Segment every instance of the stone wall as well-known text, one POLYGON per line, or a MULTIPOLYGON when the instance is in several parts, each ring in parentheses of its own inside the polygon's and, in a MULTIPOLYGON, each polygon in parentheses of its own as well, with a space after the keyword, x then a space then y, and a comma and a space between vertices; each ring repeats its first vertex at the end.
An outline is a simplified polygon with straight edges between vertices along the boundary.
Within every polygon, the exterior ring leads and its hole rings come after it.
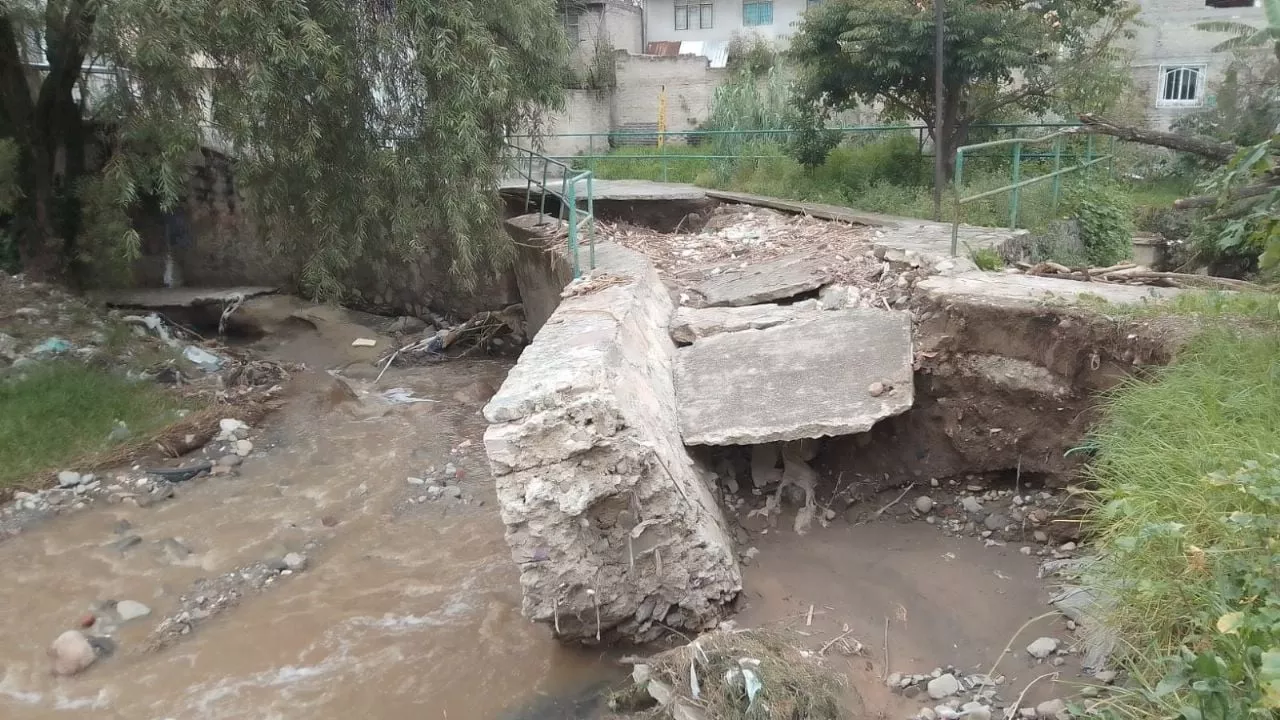
POLYGON ((551 626, 559 638, 592 643, 606 638, 641 642, 653 640, 671 628, 691 633, 714 627, 741 589, 741 577, 723 519, 702 471, 688 455, 679 437, 672 372, 675 349, 667 331, 674 304, 651 264, 639 254, 604 243, 597 250, 598 265, 628 281, 563 300, 483 412, 490 425, 484 437, 513 559, 520 566, 524 616, 551 626))

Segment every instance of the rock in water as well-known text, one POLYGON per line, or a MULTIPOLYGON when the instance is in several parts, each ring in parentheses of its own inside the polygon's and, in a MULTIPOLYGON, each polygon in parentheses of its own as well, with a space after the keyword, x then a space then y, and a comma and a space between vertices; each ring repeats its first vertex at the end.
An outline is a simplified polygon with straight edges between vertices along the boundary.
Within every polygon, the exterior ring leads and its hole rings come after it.
POLYGON ((289 553, 284 556, 283 561, 287 569, 296 572, 300 572, 305 569, 307 565, 307 561, 306 557, 298 553, 289 553))
POLYGON ((961 685, 958 679, 949 673, 940 676, 929 681, 927 687, 927 691, 930 697, 936 700, 940 700, 955 694, 961 690, 961 685))
POLYGON ((59 472, 57 476, 59 486, 63 488, 69 488, 77 486, 83 482, 83 478, 79 473, 74 471, 65 470, 59 472))
POLYGON ((1036 708, 1036 712, 1039 718, 1043 720, 1058 720, 1067 715, 1067 705, 1062 699, 1054 699, 1040 703, 1036 708))
POLYGON ((934 505, 934 501, 928 496, 921 496, 916 499, 914 504, 917 511, 923 514, 929 513, 932 509, 934 505))
POLYGON ((84 634, 75 630, 68 630, 62 634, 53 642, 48 651, 52 661, 52 670, 55 675, 64 676, 76 675, 91 666, 97 658, 96 652, 84 634))
POLYGON ((1056 651, 1059 645, 1058 639, 1047 637, 1041 637, 1027 646, 1026 650, 1028 654, 1037 659, 1044 659, 1048 657, 1056 651))
POLYGON ((973 496, 965 496, 961 501, 961 506, 966 512, 973 513, 981 512, 983 508, 982 504, 973 496))
POLYGON ((116 603, 116 611, 122 622, 128 622, 132 620, 142 618, 150 615, 151 609, 147 606, 139 602, 131 600, 124 600, 116 603))

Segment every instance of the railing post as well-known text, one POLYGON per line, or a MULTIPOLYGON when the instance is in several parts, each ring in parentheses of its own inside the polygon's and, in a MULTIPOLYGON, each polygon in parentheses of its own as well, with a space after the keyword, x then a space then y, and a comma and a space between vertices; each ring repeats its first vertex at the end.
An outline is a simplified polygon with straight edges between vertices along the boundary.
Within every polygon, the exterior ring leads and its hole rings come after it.
POLYGON ((954 258, 958 253, 958 234, 961 217, 961 210, 962 206, 961 199, 964 165, 964 153, 962 148, 957 148, 955 162, 953 181, 955 192, 955 205, 953 219, 951 243, 951 254, 954 258))
POLYGON ((528 157, 529 159, 527 172, 525 176, 527 180, 525 204, 523 210, 525 213, 529 212, 531 204, 531 193, 533 181, 533 169, 534 155, 532 151, 528 151, 528 157))
POLYGON ((1020 189, 1018 185, 1020 181, 1021 142, 1014 142, 1012 153, 1012 183, 1010 203, 1010 229, 1014 231, 1017 227, 1020 193, 1020 189))
POLYGON ((1053 179, 1052 194, 1052 207, 1056 210, 1060 198, 1061 190, 1061 175, 1056 174, 1060 171, 1061 165, 1062 143, 1062 137, 1057 137, 1054 143, 1054 163, 1053 170, 1055 174, 1053 179))
POLYGON ((576 181, 570 180, 567 184, 564 195, 564 202, 568 207, 567 211, 568 231, 568 242, 569 250, 572 260, 573 276, 576 280, 580 275, 580 270, 577 239, 576 181))
POLYGON ((1093 161, 1094 151, 1094 135, 1089 133, 1086 137, 1086 163, 1093 161))
POLYGON ((594 135, 594 132, 588 135, 588 141, 589 145, 588 150, 588 169, 594 174, 595 168, 594 135))
POLYGON ((547 193, 547 188, 546 184, 548 163, 545 157, 542 162, 543 166, 542 170, 541 195, 539 215, 539 222, 540 226, 544 222, 546 197, 547 193))
POLYGON ((589 257, 590 270, 594 272, 595 266, 595 227, 596 223, 594 215, 594 201, 593 174, 588 174, 586 179, 587 181, 587 195, 586 202, 590 225, 589 244, 590 242, 589 257))

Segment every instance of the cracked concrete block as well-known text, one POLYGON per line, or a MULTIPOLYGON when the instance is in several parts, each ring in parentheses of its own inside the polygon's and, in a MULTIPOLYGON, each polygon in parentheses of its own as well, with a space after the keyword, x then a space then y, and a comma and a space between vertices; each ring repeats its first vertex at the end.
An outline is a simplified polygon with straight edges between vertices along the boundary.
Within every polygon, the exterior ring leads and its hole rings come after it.
POLYGON ((483 412, 490 424, 485 441, 513 559, 520 565, 524 616, 552 626, 560 639, 590 642, 610 638, 646 643, 667 632, 663 625, 694 633, 714 627, 741 588, 741 576, 718 505, 679 438, 673 372, 676 349, 667 332, 674 306, 655 270, 643 256, 608 243, 597 246, 597 265, 630 281, 562 301, 483 412))
POLYGON ((685 442, 691 445, 751 445, 779 441, 853 434, 867 431, 880 419, 903 413, 911 407, 914 398, 911 318, 909 312, 849 309, 823 312, 814 320, 790 323, 763 330, 749 330, 706 338, 678 351, 677 382, 680 428, 685 442))

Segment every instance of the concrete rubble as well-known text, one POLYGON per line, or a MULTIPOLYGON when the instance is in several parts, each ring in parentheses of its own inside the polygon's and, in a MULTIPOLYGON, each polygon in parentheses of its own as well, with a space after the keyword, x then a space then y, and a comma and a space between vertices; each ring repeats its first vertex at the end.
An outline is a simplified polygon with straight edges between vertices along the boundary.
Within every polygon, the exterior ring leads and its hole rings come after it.
POLYGON ((597 247, 597 265, 628 281, 563 300, 483 412, 490 425, 484 438, 513 557, 520 566, 524 616, 551 625, 561 639, 595 642, 606 638, 645 642, 672 629, 695 633, 715 626, 741 588, 741 577, 721 515, 701 470, 688 455, 677 432, 675 392, 672 381, 676 350, 667 332, 674 304, 651 264, 637 253, 607 243, 597 247))
POLYGON ((729 272, 707 279, 693 289, 703 300, 702 304, 707 307, 726 306, 746 306, 794 297, 803 293, 816 290, 829 282, 828 261, 819 256, 803 255, 792 255, 755 265, 738 272, 729 272))
POLYGON ((817 301, 808 300, 790 305, 765 304, 740 307, 723 307, 697 308, 681 307, 677 309, 670 328, 672 338, 678 343, 689 344, 698 339, 718 334, 752 329, 757 330, 770 328, 795 320, 816 317, 823 307, 817 301))
POLYGON ((676 372, 680 427, 685 443, 692 445, 751 445, 779 441, 861 433, 870 429, 878 420, 908 411, 914 400, 911 315, 907 312, 853 309, 825 311, 812 320, 798 321, 763 330, 747 330, 705 338, 679 351, 676 372))

